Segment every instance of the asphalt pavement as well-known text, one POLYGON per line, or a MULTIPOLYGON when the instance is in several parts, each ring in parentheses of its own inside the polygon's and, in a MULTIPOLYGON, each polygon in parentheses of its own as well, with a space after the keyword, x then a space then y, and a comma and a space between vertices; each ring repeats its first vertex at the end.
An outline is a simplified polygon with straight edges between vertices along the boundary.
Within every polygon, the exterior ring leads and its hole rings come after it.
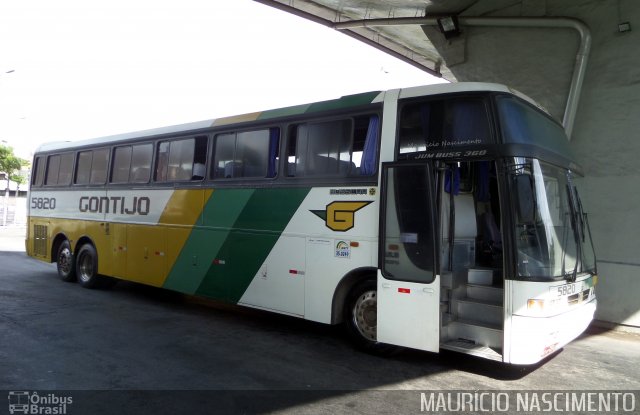
MULTIPOLYGON (((62 396, 76 398, 65 406, 65 413, 209 413, 436 413, 424 406, 428 391, 576 391, 635 391, 634 413, 638 411, 640 382, 640 334, 592 329, 541 364, 527 367, 515 367, 451 352, 437 354, 408 350, 386 359, 354 351, 339 327, 328 326, 281 315, 194 298, 124 281, 109 290, 91 290, 58 280, 54 265, 28 258, 24 252, 24 228, 0 228, 0 391, 36 391, 59 403, 62 396)), ((514 404, 502 413, 518 413, 514 404)), ((0 399, 0 413, 7 408, 0 399)), ((15 393, 9 395, 9 402, 17 398, 15 393)))

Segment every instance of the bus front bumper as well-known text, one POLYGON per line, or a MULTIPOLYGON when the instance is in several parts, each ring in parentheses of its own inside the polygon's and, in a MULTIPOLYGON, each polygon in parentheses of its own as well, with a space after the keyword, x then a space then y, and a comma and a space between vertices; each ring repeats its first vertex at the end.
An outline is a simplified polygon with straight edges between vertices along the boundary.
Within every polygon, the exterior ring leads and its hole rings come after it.
POLYGON ((547 317, 529 317, 513 315, 511 322, 510 355, 509 363, 516 364, 534 364, 561 348, 584 332, 593 319, 597 305, 597 301, 594 297, 591 301, 581 304, 573 309, 558 315, 547 317))

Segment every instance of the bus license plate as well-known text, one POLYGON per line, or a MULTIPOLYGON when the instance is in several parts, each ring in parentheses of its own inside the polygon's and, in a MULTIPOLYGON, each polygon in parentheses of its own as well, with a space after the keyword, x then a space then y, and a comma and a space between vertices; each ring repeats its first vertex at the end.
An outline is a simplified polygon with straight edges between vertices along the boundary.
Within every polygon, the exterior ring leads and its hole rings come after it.
POLYGON ((574 283, 562 285, 558 286, 550 287, 550 293, 555 294, 560 297, 565 296, 569 296, 578 293, 582 291, 582 281, 574 283))

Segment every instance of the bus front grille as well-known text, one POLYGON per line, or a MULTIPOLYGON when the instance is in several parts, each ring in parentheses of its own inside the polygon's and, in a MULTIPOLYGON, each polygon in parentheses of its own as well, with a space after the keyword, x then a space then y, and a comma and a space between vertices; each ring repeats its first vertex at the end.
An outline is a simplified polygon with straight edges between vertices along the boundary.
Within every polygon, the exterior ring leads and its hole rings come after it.
POLYGON ((589 288, 579 293, 569 296, 567 299, 569 305, 574 305, 579 303, 585 300, 589 297, 590 290, 589 288))

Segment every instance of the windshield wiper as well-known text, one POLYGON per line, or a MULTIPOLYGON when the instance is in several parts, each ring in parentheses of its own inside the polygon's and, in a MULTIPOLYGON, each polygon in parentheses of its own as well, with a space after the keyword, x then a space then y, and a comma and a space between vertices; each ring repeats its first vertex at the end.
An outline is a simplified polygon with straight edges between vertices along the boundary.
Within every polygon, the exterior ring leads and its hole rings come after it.
POLYGON ((577 188, 574 186, 573 188, 577 206, 577 213, 580 225, 580 234, 582 242, 584 243, 586 238, 585 231, 585 216, 582 205, 581 200, 578 195, 577 188))
POLYGON ((595 249, 593 242, 590 226, 587 213, 583 211, 583 206, 578 192, 577 187, 574 186, 575 197, 577 201, 581 220, 582 232, 582 239, 583 243, 586 242, 586 234, 588 234, 592 252, 593 258, 593 269, 590 269, 586 271, 593 275, 597 275, 597 263, 595 249))
POLYGON ((571 191, 572 187, 571 182, 569 177, 567 177, 568 182, 566 187, 569 204, 570 212, 571 210, 570 218, 576 246, 576 257, 574 267, 572 274, 569 279, 566 277, 570 282, 574 282, 577 277, 577 271, 579 262, 582 261, 582 245, 580 239, 580 232, 578 228, 579 221, 578 214, 576 207, 576 201, 574 198, 575 194, 571 191))

